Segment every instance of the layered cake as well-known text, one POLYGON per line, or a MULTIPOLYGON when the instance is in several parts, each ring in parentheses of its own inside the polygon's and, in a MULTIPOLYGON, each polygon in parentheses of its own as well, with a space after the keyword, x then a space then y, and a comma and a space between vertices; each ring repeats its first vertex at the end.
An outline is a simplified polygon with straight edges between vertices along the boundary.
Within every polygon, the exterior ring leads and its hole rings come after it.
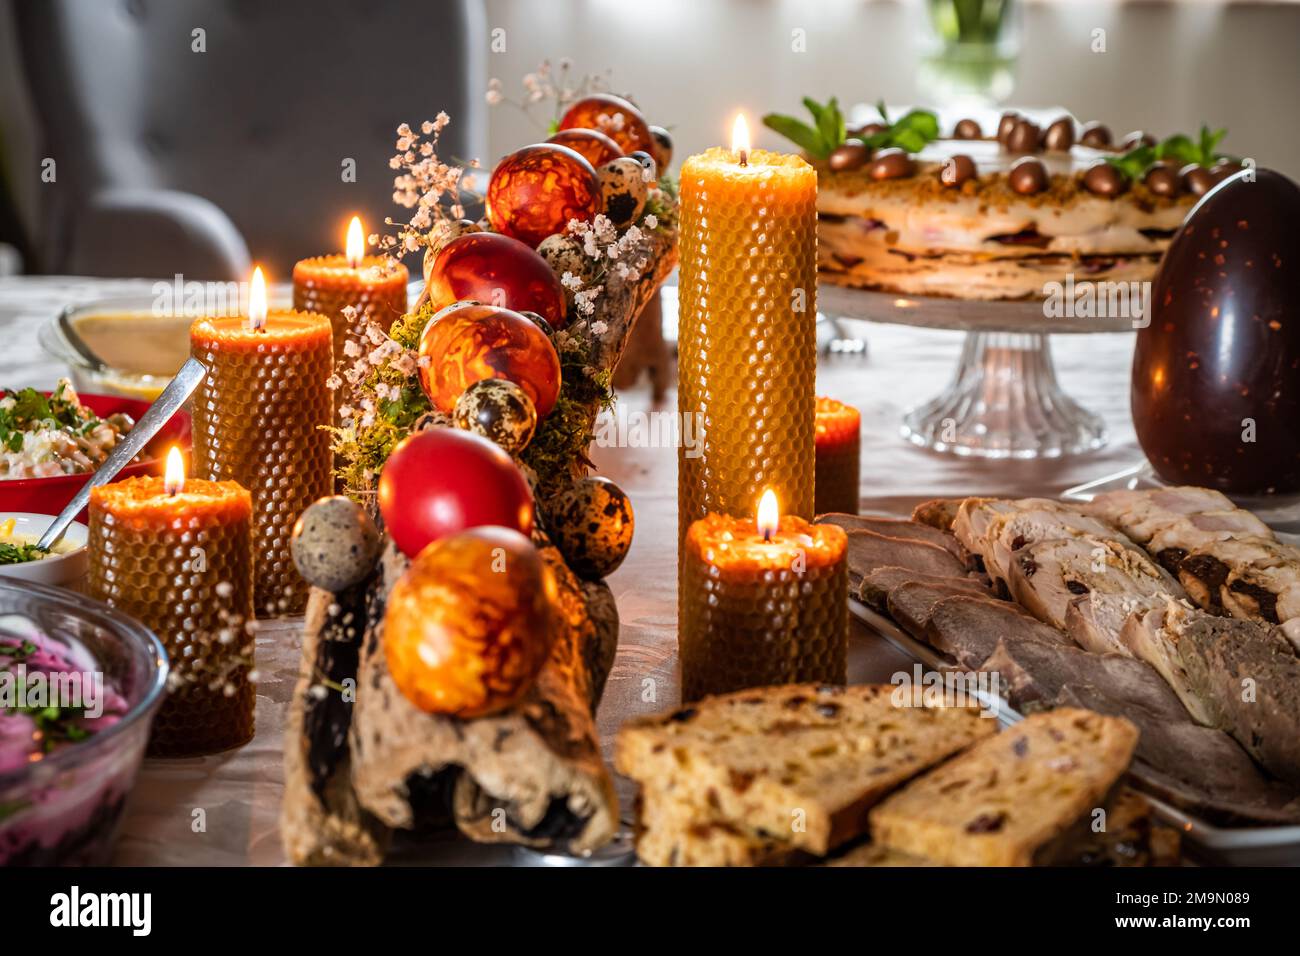
POLYGON ((1122 146, 1111 147, 1109 133, 1097 125, 1082 128, 1068 115, 1044 126, 1013 112, 987 133, 968 118, 914 150, 869 145, 887 126, 857 131, 819 161, 819 278, 830 283, 896 293, 988 300, 1042 298, 1047 282, 1077 281, 1141 282, 1151 280, 1164 250, 1198 196, 1239 166, 1183 163, 1164 146, 1136 134, 1122 146))

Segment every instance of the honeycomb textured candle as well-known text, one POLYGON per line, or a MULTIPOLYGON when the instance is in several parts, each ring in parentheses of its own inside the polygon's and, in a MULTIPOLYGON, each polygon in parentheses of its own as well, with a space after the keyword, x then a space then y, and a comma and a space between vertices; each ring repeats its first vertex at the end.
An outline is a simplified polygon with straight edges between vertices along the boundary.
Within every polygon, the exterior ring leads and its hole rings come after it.
POLYGON ((752 515, 762 490, 771 487, 788 513, 811 518, 814 506, 814 413, 816 350, 816 172, 803 159, 755 149, 743 167, 733 151, 713 149, 685 161, 681 176, 679 367, 678 407, 704 430, 703 449, 679 448, 679 535, 707 513, 752 515))
POLYGON ((859 509, 860 431, 860 415, 857 409, 830 398, 818 397, 816 402, 815 465, 815 509, 817 514, 836 513, 858 514, 859 509))
POLYGON ((235 481, 249 489, 253 498, 257 612, 263 615, 297 612, 305 605, 307 587, 293 564, 289 547, 291 530, 299 515, 311 502, 332 492, 332 457, 327 426, 331 425, 333 398, 327 384, 332 368, 332 328, 327 317, 309 313, 271 312, 262 330, 249 329, 241 317, 201 318, 191 328, 191 354, 210 370, 193 399, 193 469, 197 478, 235 481))
POLYGON ((88 594, 144 622, 164 644, 171 666, 170 687, 152 727, 148 751, 154 756, 181 756, 216 752, 247 742, 253 736, 255 694, 248 676, 253 662, 253 637, 247 626, 253 619, 252 504, 248 491, 233 482, 212 482, 190 479, 179 494, 167 494, 162 477, 132 478, 93 489, 90 502, 88 594))
POLYGON ((684 543, 681 581, 679 645, 683 701, 753 687, 809 681, 843 684, 846 680, 848 627, 846 533, 834 525, 813 525, 794 516, 782 516, 780 529, 770 541, 761 536, 753 521, 711 514, 691 526, 684 543))
POLYGON ((343 363, 345 355, 345 345, 348 340, 359 340, 367 324, 373 322, 386 330, 406 312, 409 271, 401 264, 390 270, 384 268, 384 260, 378 257, 365 257, 358 268, 349 267, 347 257, 337 254, 302 260, 295 264, 293 272, 293 305, 295 310, 325 315, 331 320, 335 361, 343 363), (354 306, 359 314, 350 322, 343 314, 343 308, 354 306))

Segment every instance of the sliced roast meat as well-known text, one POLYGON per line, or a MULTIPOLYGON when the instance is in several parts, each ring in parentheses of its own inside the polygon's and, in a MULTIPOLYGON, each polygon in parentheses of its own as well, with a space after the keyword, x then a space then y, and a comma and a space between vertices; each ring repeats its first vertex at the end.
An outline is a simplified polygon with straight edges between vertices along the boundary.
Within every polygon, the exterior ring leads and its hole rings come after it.
POLYGON ((1021 609, 1008 602, 997 600, 989 591, 982 595, 974 594, 959 586, 913 581, 898 585, 887 594, 886 611, 908 633, 922 640, 934 607, 941 602, 954 597, 960 597, 976 601, 982 600, 999 603, 1001 611, 1009 610, 1020 616, 1028 618, 1021 609))
POLYGON ((965 574, 965 565, 944 548, 923 542, 893 538, 870 531, 847 531, 850 590, 857 589, 866 575, 877 568, 899 566, 923 573, 959 577, 965 574))
POLYGON ((1204 609, 1267 625, 1281 624, 1292 645, 1300 651, 1300 622, 1289 624, 1300 617, 1300 549, 1280 541, 1258 517, 1234 506, 1224 495, 1207 489, 1185 487, 1152 491, 1113 492, 1098 497, 1089 506, 1090 512, 1112 521, 1141 542, 1162 566, 1176 574, 1192 601, 1204 609))
POLYGON ((1187 719, 1186 711, 1168 686, 1149 665, 1129 657, 1111 654, 1096 654, 1058 643, 1013 641, 1002 641, 980 667, 981 671, 998 673, 1011 703, 1019 708, 1049 705, 1066 685, 1092 685, 1111 698, 1128 706, 1140 707, 1170 719, 1187 719))
POLYGON ((1300 785, 1300 660, 1290 642, 1276 629, 1267 629, 1246 621, 1194 613, 1181 622, 1178 649, 1190 682, 1211 705, 1218 724, 1224 728, 1272 775, 1300 785))
POLYGON ((1138 727, 1140 734, 1131 774, 1156 796, 1221 825, 1276 824, 1300 821, 1300 799, 1294 791, 1267 778, 1244 751, 1231 737, 1219 730, 1201 726, 1172 714, 1156 713, 1142 706, 1115 699, 1092 685, 1066 685, 1055 698, 1053 706, 1077 707, 1128 719, 1138 727))
POLYGON ((818 517, 817 522, 835 524, 847 531, 860 530, 871 531, 888 537, 928 543, 946 549, 965 565, 968 561, 968 554, 952 534, 922 523, 910 520, 875 516, 867 516, 836 513, 828 513, 818 517))
POLYGON ((914 508, 912 516, 913 521, 925 524, 943 531, 951 531, 959 508, 966 499, 958 498, 956 499, 936 499, 921 503, 914 508))
POLYGON ((878 568, 865 575, 857 593, 862 602, 879 611, 886 612, 888 593, 901 585, 913 582, 936 585, 976 596, 993 597, 991 589, 979 577, 960 577, 922 573, 896 566, 878 568))
POLYGON ((954 533, 965 548, 980 557, 985 568, 995 582, 1000 581, 1009 586, 1016 554, 1023 548, 1051 540, 1069 540, 1081 537, 1103 541, 1114 541, 1138 552, 1138 547, 1113 527, 1073 507, 1048 499, 1031 498, 1015 500, 991 499, 969 499, 962 506, 954 523, 954 533))
POLYGON ((1147 490, 1124 490, 1105 493, 1097 496, 1086 507, 1087 511, 1120 529, 1135 542, 1145 545, 1163 528, 1186 516, 1210 512, 1232 511, 1236 506, 1222 493, 1210 489, 1188 486, 1147 490))
POLYGON ((1080 646, 1097 653, 1130 653, 1119 638, 1126 619, 1133 613, 1164 604, 1166 600, 1181 596, 1181 589, 1173 579, 1138 550, 1116 541, 1085 537, 1043 541, 1017 550, 1012 564, 1009 586, 1010 594, 1040 620, 1066 629, 1080 646))
POLYGON ((930 609, 924 630, 916 636, 932 647, 952 657, 962 668, 979 669, 1001 643, 1018 647, 1023 644, 1047 644, 1064 647, 1069 641, 1061 632, 1037 621, 1009 602, 962 595, 945 598, 935 603, 930 609))
POLYGON ((1159 674, 1182 702, 1192 720, 1208 727, 1222 726, 1212 702, 1207 699, 1204 688, 1194 685, 1183 663, 1180 648, 1182 622, 1189 616, 1204 613, 1190 608, 1182 602, 1169 601, 1162 605, 1151 607, 1129 616, 1120 635, 1120 641, 1130 654, 1152 666, 1159 674))

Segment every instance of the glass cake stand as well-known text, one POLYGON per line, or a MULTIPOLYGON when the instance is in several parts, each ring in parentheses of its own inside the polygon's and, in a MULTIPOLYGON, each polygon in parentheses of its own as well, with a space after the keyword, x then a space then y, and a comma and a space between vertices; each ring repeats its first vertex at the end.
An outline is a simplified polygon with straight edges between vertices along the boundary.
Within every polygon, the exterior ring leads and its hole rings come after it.
POLYGON ((953 380, 939 396, 904 413, 901 434, 914 444, 936 451, 968 457, 1026 459, 1063 457, 1100 448, 1108 441, 1102 419, 1067 396, 1056 378, 1048 340, 1050 335, 1132 331, 1137 326, 1132 318, 1052 318, 1044 315, 1041 301, 994 302, 911 296, 855 289, 823 283, 818 288, 818 309, 832 316, 870 321, 967 332, 962 352, 953 380))

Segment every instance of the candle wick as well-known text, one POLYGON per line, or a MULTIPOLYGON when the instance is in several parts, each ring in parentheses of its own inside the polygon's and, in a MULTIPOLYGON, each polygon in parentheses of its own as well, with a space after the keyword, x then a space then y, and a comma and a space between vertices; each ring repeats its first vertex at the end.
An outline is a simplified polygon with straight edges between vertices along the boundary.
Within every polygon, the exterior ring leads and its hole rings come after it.
POLYGON ((769 543, 771 542, 773 534, 772 529, 768 528, 763 531, 764 542, 769 543))
POLYGON ((742 167, 747 167, 748 163, 748 151, 742 148, 739 152, 739 165, 742 167))

